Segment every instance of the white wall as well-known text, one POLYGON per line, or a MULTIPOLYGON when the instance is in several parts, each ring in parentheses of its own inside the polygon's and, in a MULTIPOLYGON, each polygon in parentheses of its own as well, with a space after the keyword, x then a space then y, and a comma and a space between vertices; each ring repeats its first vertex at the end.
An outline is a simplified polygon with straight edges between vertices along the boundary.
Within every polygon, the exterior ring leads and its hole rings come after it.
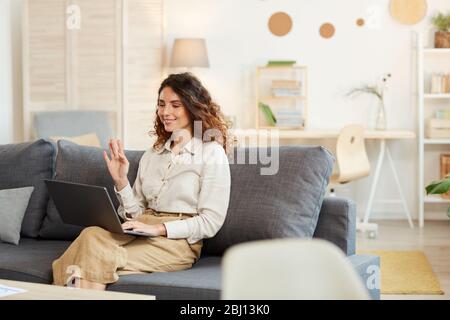
POLYGON ((8 143, 12 141, 12 90, 10 61, 11 57, 11 38, 9 24, 10 24, 9 13, 9 1, 0 1, 0 64, 1 68, 0 75, 0 144, 8 143))
MULTIPOLYGON (((165 28, 168 60, 174 37, 204 37, 207 41, 211 68, 196 71, 227 114, 236 114, 239 126, 248 128, 253 126, 254 90, 253 72, 257 65, 263 65, 270 59, 292 59, 309 67, 309 123, 311 128, 339 128, 350 122, 360 122, 370 127, 374 118, 374 101, 363 97, 351 100, 345 97, 345 93, 351 88, 363 82, 370 82, 383 73, 391 72, 393 76, 387 98, 387 116, 389 128, 402 128, 417 131, 416 107, 414 97, 414 64, 411 35, 413 30, 430 33, 429 17, 414 26, 401 25, 389 16, 389 0, 268 0, 264 1, 258 0, 165 0, 165 28), (285 11, 293 18, 293 29, 286 37, 275 37, 268 31, 267 24, 268 18, 277 11, 285 11), (367 18, 367 8, 374 5, 381 9, 380 29, 359 28, 354 24, 359 17, 367 18), (327 41, 318 35, 319 26, 325 22, 332 22, 336 28, 335 36, 327 41)), ((417 217, 417 141, 391 141, 390 149, 399 173, 410 209, 417 217)), ((361 214, 366 203, 368 190, 372 177, 354 183, 345 190, 346 194, 356 200, 361 214)), ((377 194, 378 199, 397 197, 398 193, 393 187, 394 183, 389 167, 385 165, 377 194)), ((401 206, 374 204, 375 217, 403 217, 401 206)), ((450 10, 450 0, 428 0, 428 16, 438 10, 450 10)), ((374 169, 378 145, 370 141, 368 150, 374 169)), ((333 141, 315 141, 332 148, 333 141)))
POLYGON ((0 99, 0 144, 5 143, 9 143, 22 141, 22 80, 21 25, 21 20, 22 0, 0 0, 0 99))
MULTIPOLYGON (((309 66, 309 119, 311 128, 339 128, 350 122, 360 122, 368 126, 372 124, 374 115, 373 100, 363 97, 352 100, 343 97, 348 89, 363 82, 370 81, 382 73, 391 72, 393 76, 388 97, 388 124, 390 128, 404 128, 416 131, 416 107, 414 99, 414 63, 412 51, 411 31, 420 30, 429 33, 429 18, 413 26, 401 25, 391 18, 388 11, 389 0, 217 0, 165 0, 165 31, 168 56, 174 37, 206 37, 211 68, 196 71, 226 113, 237 115, 239 128, 253 126, 254 89, 254 68, 258 65, 263 65, 270 59, 294 59, 309 66), (275 37, 266 29, 269 16, 278 11, 284 11, 291 15, 294 24, 291 32, 285 37, 275 37), (381 30, 355 27, 355 20, 361 17, 367 19, 366 10, 371 5, 379 6, 381 10, 381 30), (331 40, 324 40, 318 34, 319 26, 325 22, 332 22, 336 27, 336 34, 331 40)), ((22 141, 21 14, 22 0, 0 0, 0 143, 22 141)), ((417 217, 417 148, 416 141, 391 141, 390 147, 411 211, 417 217)), ((354 183, 340 192, 357 200, 359 212, 365 207, 371 177, 354 183)), ((380 181, 377 199, 397 196, 389 167, 385 166, 380 181)), ((400 206, 375 204, 375 217, 403 217, 400 206)), ((428 16, 438 10, 450 11, 450 0, 428 0, 428 16)), ((368 150, 374 168, 377 145, 370 141, 368 150)), ((333 141, 314 141, 332 149, 333 141)), ((438 206, 439 216, 445 216, 442 212, 443 206, 438 206)), ((303 140, 294 143, 308 143, 303 140)))

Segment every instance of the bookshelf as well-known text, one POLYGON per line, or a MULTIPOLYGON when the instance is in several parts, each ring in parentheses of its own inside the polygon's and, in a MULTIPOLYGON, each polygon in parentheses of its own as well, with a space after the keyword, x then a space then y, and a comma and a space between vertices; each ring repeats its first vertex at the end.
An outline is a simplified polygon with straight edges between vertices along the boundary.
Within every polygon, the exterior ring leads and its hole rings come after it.
POLYGON ((307 66, 302 66, 293 65, 291 66, 259 66, 256 70, 256 82, 255 125, 256 129, 272 129, 276 128, 282 130, 303 130, 307 125, 307 109, 308 105, 307 86, 307 66), (274 121, 269 120, 274 118, 274 121))
POLYGON ((418 166, 419 175, 418 186, 419 212, 419 226, 423 228, 426 209, 430 207, 442 211, 442 216, 446 216, 447 208, 450 204, 450 199, 437 195, 426 195, 425 188, 431 181, 440 179, 442 174, 440 170, 440 156, 443 154, 450 154, 450 120, 446 115, 438 119, 438 114, 442 111, 450 111, 450 92, 446 92, 432 93, 432 75, 438 73, 446 73, 450 72, 450 49, 427 48, 424 44, 422 32, 415 34, 415 48, 417 68, 416 68, 418 120, 419 133, 418 138, 419 145, 418 150, 419 155, 418 166))

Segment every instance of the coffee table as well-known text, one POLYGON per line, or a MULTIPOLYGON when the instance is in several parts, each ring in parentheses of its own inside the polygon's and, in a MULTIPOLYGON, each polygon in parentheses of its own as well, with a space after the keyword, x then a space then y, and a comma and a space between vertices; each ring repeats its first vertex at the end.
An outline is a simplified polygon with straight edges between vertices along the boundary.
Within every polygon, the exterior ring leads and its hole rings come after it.
POLYGON ((16 288, 25 289, 26 292, 11 295, 4 297, 0 297, 0 300, 155 300, 156 297, 152 295, 125 293, 109 291, 104 291, 72 288, 42 284, 26 282, 7 280, 0 279, 0 285, 16 288))

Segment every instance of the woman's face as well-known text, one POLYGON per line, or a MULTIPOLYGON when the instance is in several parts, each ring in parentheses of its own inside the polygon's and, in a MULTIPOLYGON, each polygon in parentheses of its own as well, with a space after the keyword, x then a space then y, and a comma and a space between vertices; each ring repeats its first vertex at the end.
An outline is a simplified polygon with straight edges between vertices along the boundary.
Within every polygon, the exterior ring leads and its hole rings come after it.
POLYGON ((180 99, 177 94, 173 91, 171 87, 165 87, 161 92, 158 101, 158 111, 157 113, 159 118, 164 125, 165 130, 168 132, 173 132, 177 130, 184 129, 189 130, 187 131, 192 132, 192 125, 189 117, 189 113, 186 107, 182 104, 180 99))

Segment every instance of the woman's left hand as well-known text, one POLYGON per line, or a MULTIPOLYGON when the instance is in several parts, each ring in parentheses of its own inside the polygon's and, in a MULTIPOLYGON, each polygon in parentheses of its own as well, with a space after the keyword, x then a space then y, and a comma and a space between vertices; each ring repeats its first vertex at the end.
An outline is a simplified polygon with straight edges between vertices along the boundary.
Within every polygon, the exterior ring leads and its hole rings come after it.
POLYGON ((155 224, 151 225, 147 224, 137 221, 129 220, 131 221, 127 221, 122 224, 122 228, 125 230, 132 230, 136 232, 143 232, 151 235, 152 236, 165 236, 166 234, 166 230, 163 224, 155 224))

